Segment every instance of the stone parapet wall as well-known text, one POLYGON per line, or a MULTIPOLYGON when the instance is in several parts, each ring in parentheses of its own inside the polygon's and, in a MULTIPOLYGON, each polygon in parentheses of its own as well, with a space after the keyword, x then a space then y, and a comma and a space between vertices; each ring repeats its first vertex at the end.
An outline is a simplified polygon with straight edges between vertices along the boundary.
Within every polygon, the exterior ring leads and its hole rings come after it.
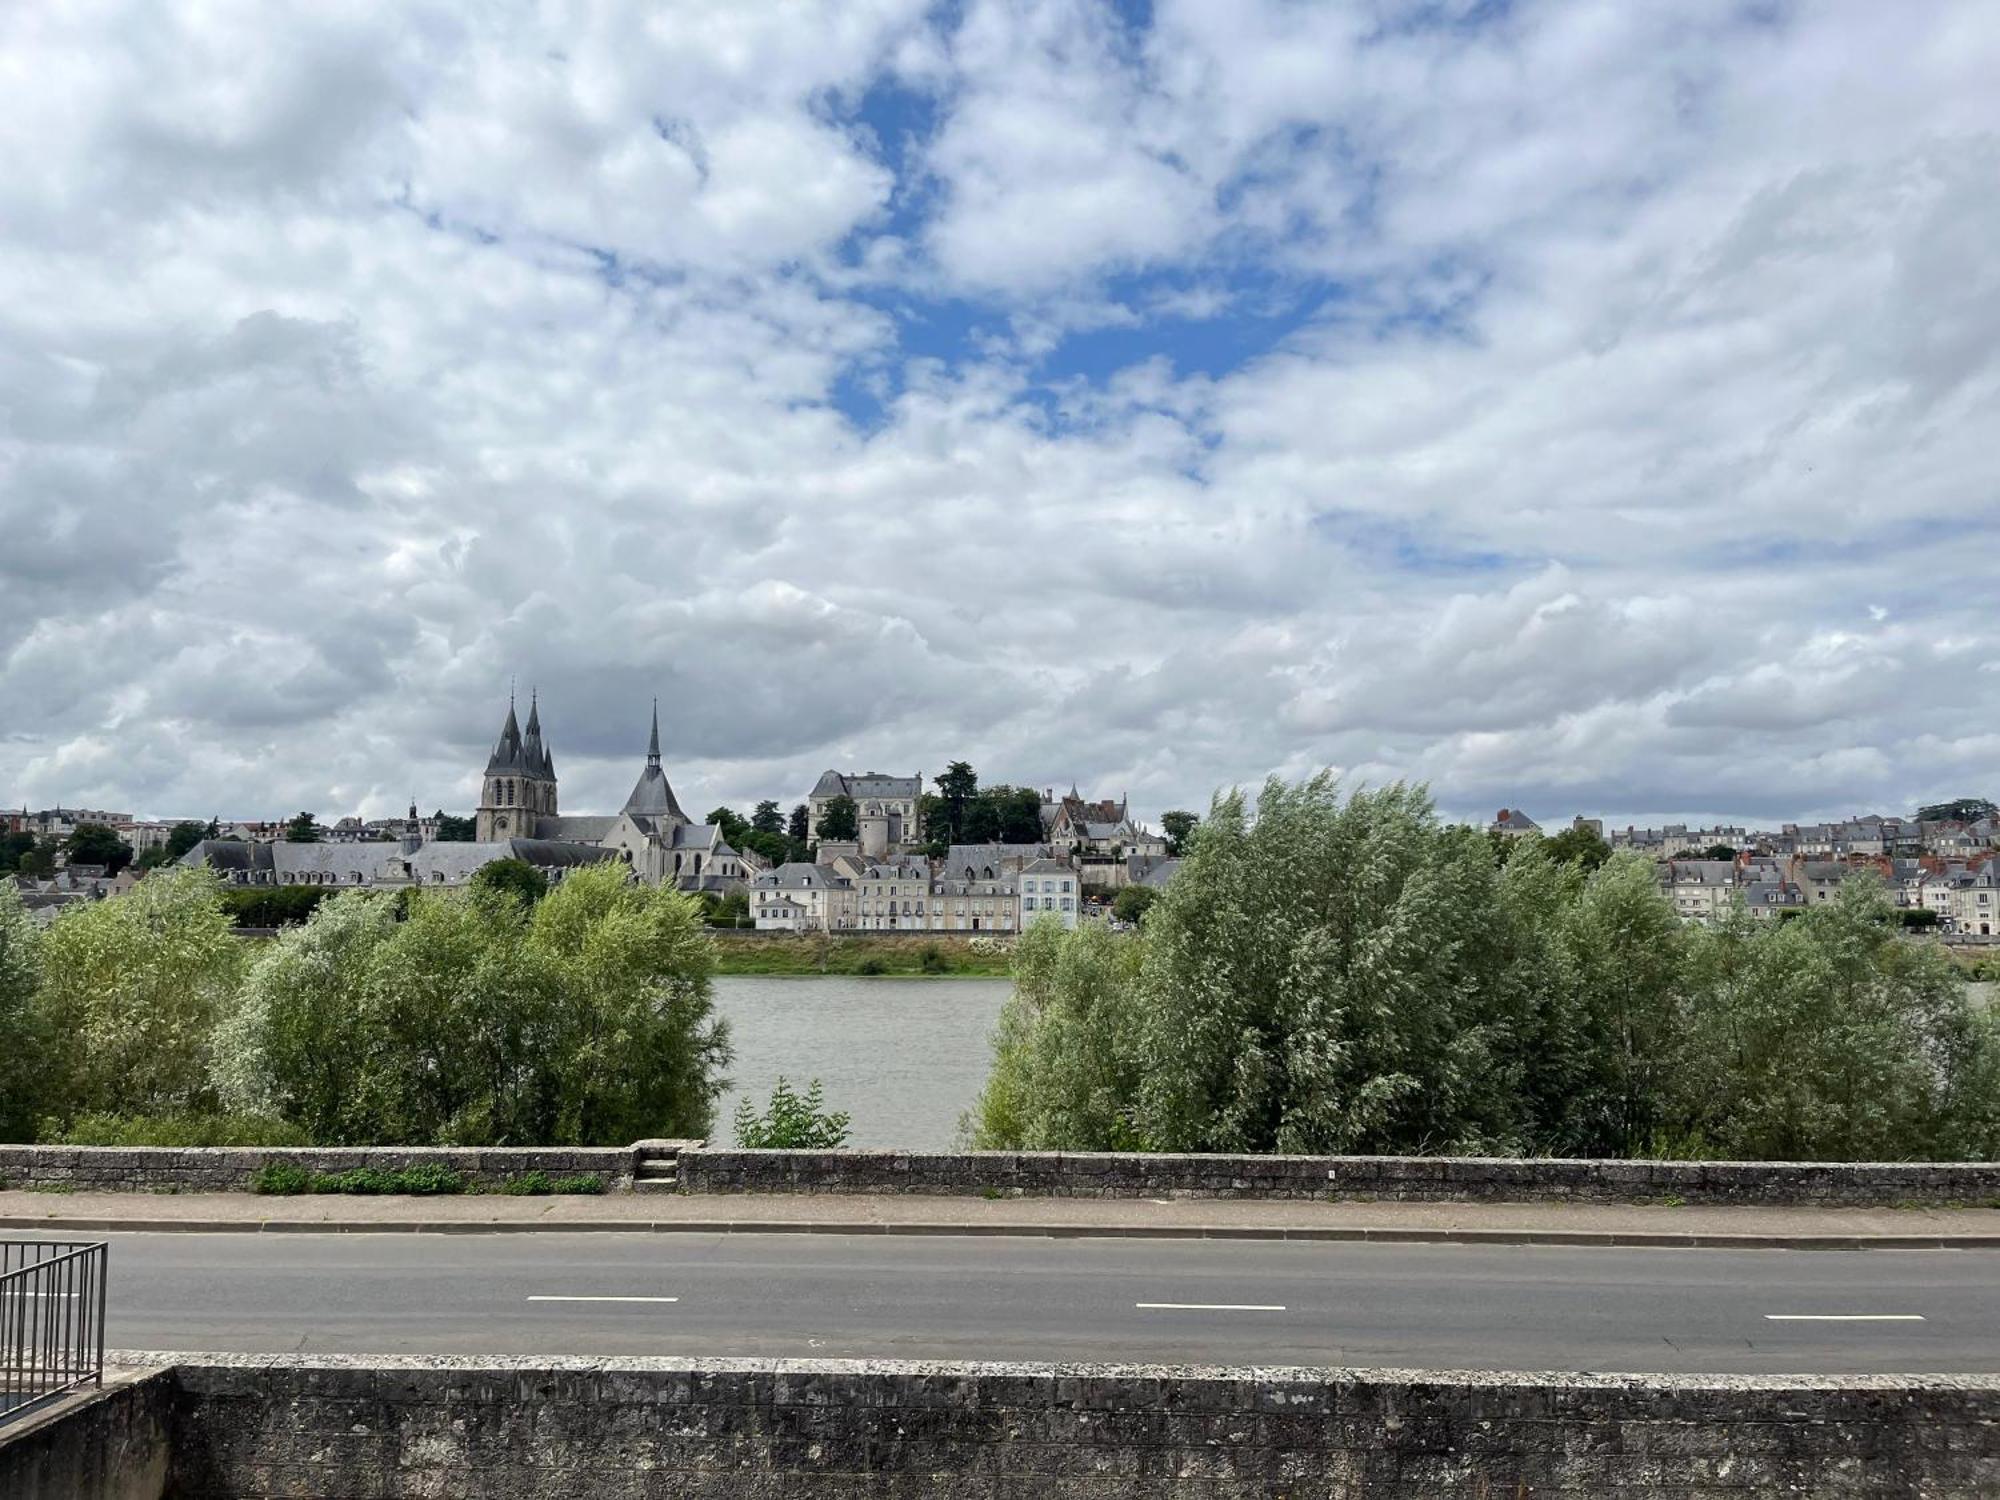
POLYGON ((596 1175, 610 1192, 630 1190, 641 1147, 667 1155, 678 1149, 678 1187, 691 1194, 769 1193, 991 1195, 1087 1198, 1188 1198, 1340 1201, 1613 1203, 1672 1201, 1709 1205, 1868 1207, 1953 1204, 2000 1205, 2000 1163, 1855 1163, 1662 1162, 1487 1158, 1242 1156, 1113 1153, 909 1152, 867 1150, 756 1151, 660 1142, 624 1147, 476 1148, 145 1148, 0 1145, 0 1182, 10 1187, 143 1192, 248 1191, 260 1166, 283 1161, 317 1173, 439 1165, 487 1188, 536 1170, 553 1177, 596 1175))
POLYGON ((150 1372, 130 1378, 109 1377, 104 1387, 63 1398, 60 1402, 0 1424, 0 1496, 7 1500, 163 1500, 170 1471, 175 1384, 170 1372, 150 1372))
POLYGON ((1689 1203, 1848 1207, 2000 1202, 2000 1163, 1883 1163, 1837 1164, 1615 1161, 1493 1158, 1238 1156, 1177 1154, 839 1151, 759 1151, 703 1148, 680 1154, 680 1183, 689 1192, 992 1194, 1093 1198, 1143 1197, 1353 1201, 1625 1202, 1676 1199, 1689 1203))
POLYGON ((78 1191, 178 1192, 250 1192, 257 1171, 268 1163, 286 1163, 314 1173, 340 1173, 366 1167, 389 1171, 434 1164, 457 1172, 470 1183, 491 1187, 537 1170, 551 1177, 598 1175, 610 1191, 629 1188, 635 1166, 632 1147, 470 1148, 335 1147, 273 1148, 80 1147, 0 1145, 0 1182, 14 1188, 66 1188, 78 1191))
POLYGON ((1765 1494, 1973 1497, 2000 1488, 2000 1380, 1990 1377, 1655 1377, 1310 1369, 690 1359, 406 1359, 159 1355, 174 1386, 169 1500, 314 1500, 319 1497, 588 1495, 603 1500, 952 1496, 970 1500, 1268 1500, 1272 1497, 1641 1495, 1710 1500, 1765 1494))

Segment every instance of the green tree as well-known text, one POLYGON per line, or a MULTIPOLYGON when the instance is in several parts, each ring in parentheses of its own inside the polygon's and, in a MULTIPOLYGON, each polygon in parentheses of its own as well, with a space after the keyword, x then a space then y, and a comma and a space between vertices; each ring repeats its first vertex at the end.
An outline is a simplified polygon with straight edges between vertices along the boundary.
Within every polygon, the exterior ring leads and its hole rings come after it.
POLYGON ((705 918, 709 926, 731 928, 750 926, 748 895, 739 887, 720 895, 704 892, 705 918))
POLYGON ((314 814, 302 810, 286 822, 284 838, 287 843, 311 843, 321 841, 322 835, 314 814))
POLYGON ((41 933, 25 910, 13 881, 0 879, 0 1143, 32 1143, 50 1077, 50 1043, 43 1014, 37 1003, 41 971, 41 933))
POLYGON ((966 831, 969 812, 979 790, 977 775, 970 763, 960 760, 949 762, 945 771, 932 779, 938 796, 937 810, 941 823, 942 840, 931 834, 932 842, 959 843, 972 841, 966 831))
POLYGON ((1170 810, 1161 814, 1161 823, 1169 856, 1178 857, 1184 853, 1191 837, 1200 820, 1195 813, 1184 810, 1170 810))
POLYGON ((62 846, 67 861, 74 865, 103 866, 110 875, 118 874, 133 858, 133 851, 113 829, 98 823, 83 823, 76 826, 62 846))
POLYGON ((745 1149, 828 1150, 843 1146, 850 1135, 850 1115, 825 1110, 821 1080, 813 1077, 804 1096, 797 1094, 782 1074, 777 1080, 767 1108, 761 1115, 749 1099, 740 1100, 733 1123, 738 1145, 745 1149))
POLYGON ((802 802, 794 806, 789 816, 787 832, 792 845, 795 849, 803 847, 810 843, 813 836, 809 825, 810 815, 810 805, 802 802))
POLYGON ((1113 915, 1120 921, 1136 925, 1142 921, 1160 895, 1159 888, 1137 885, 1130 885, 1120 889, 1112 903, 1113 915))
POLYGON ((1757 923, 1745 915, 1691 936, 1701 1001, 1687 1016, 1696 1038, 1696 1064, 1686 1072, 1683 1105, 1690 1130, 1721 1155, 1740 1158, 1855 1160, 1992 1157, 2000 1152, 2000 1058, 1992 1016, 1974 1011, 1950 958, 1938 946, 1902 940, 1893 905, 1878 880, 1862 877, 1842 882, 1833 898, 1784 923, 1757 923))
POLYGON ((738 849, 743 848, 745 836, 752 830, 752 823, 727 806, 718 806, 707 814, 705 821, 721 830, 725 842, 738 849))
POLYGON ((505 893, 523 905, 530 906, 539 901, 549 892, 549 882, 543 872, 527 862, 516 857, 491 861, 475 872, 471 884, 476 890, 505 893))
POLYGON ((843 793, 827 800, 815 832, 816 839, 836 842, 853 840, 858 837, 858 810, 854 799, 843 793))
POLYGON ((165 847, 169 863, 177 861, 209 836, 207 826, 195 821, 179 821, 170 831, 165 847))
POLYGON ((1575 864, 1587 872, 1599 869, 1611 858, 1612 851, 1608 843, 1593 827, 1572 825, 1542 839, 1542 846, 1550 859, 1563 864, 1575 864))
POLYGON ((45 879, 54 874, 61 846, 53 837, 44 836, 18 856, 17 865, 19 873, 45 879))
POLYGON ((1733 861, 1737 856, 1738 851, 1735 847, 1725 843, 1718 842, 1706 848, 1701 855, 1702 859, 1717 861, 1733 861))
POLYGON ((1144 1010, 1137 983, 1142 951, 1137 941, 1090 922, 1067 933, 1056 923, 1034 923, 1017 941, 1014 960, 1015 989, 1003 1008, 994 1036, 995 1066, 965 1125, 976 1147, 983 1149, 1145 1149, 1149 1138, 1137 1117, 1139 1093, 1146 1068, 1144 1010))
POLYGON ((776 800, 766 799, 757 803, 750 821, 752 829, 758 833, 773 836, 782 836, 785 831, 785 818, 776 800))
POLYGON ((433 814, 434 838, 436 842, 476 842, 477 825, 475 817, 462 817, 446 814, 440 809, 433 814))
POLYGON ((7 831, 0 831, 0 873, 13 872, 20 868, 21 858, 35 848, 36 843, 35 834, 24 829, 7 831))
POLYGON ((1916 816, 1919 821, 1958 821, 1969 822, 1996 815, 2000 810, 1990 799, 1967 797, 1951 801, 1927 805, 1919 809, 1916 816))
POLYGON ((737 846, 741 851, 753 852, 773 865, 780 865, 798 857, 795 853, 793 843, 783 832, 775 833, 760 832, 754 829, 742 838, 742 842, 737 846))
POLYGON ((64 1121, 80 1113, 141 1114, 200 1111, 210 1107, 209 1056, 215 1025, 232 1005, 244 967, 244 950, 222 908, 218 880, 207 870, 175 870, 154 873, 122 897, 65 907, 42 941, 39 1009, 54 1047, 50 1112, 64 1121))
POLYGON ((407 917, 396 923, 390 897, 364 891, 345 893, 271 945, 250 975, 241 1011, 229 1029, 218 1074, 233 1109, 295 1121, 325 1140, 374 1143, 615 1144, 651 1136, 707 1134, 730 1054, 726 1025, 712 1014, 710 947, 702 931, 700 903, 668 888, 629 885, 622 867, 601 864, 572 872, 530 911, 505 894, 485 891, 407 893, 407 917))

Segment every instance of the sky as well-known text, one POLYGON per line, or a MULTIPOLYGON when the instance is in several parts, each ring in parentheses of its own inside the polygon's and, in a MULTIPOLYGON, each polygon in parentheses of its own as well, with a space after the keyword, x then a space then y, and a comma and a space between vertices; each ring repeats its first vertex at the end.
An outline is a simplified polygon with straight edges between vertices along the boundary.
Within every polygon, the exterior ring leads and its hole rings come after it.
POLYGON ((206 818, 470 809, 510 691, 537 691, 568 811, 614 811, 638 772, 656 695, 669 774, 688 809, 801 799, 826 766, 930 775, 962 757, 985 778, 1203 810, 1215 789, 1332 767, 1353 783, 1424 780, 1450 814, 1781 822, 2000 790, 2000 10, 1988 0, 1328 0, 781 0, 744 4, 80 2, 0 6, 0 799, 206 818))

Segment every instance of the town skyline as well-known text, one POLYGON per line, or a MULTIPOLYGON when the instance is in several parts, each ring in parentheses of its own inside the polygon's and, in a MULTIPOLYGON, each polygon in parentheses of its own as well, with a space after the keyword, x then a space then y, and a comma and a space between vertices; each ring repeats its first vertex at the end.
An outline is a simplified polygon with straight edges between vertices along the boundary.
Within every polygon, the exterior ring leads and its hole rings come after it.
MULTIPOLYGON (((661 721, 660 732, 667 773, 691 814, 722 805, 746 815, 768 797, 787 809, 808 799, 813 784, 826 770, 922 775, 926 792, 951 761, 968 760, 984 784, 1000 783, 1059 793, 1075 786, 1086 795, 1130 798, 1135 818, 1156 826, 1161 814, 1174 808, 1206 814, 1211 794, 1175 799, 1136 797, 1113 777, 1073 773, 1027 779, 971 754, 937 752, 927 760, 894 753, 832 751, 825 760, 789 760, 752 773, 729 761, 731 782, 718 783, 712 766, 674 757, 671 713, 661 721), (752 774, 781 778, 752 784, 752 774)), ((67 807, 114 810, 142 821, 221 818, 239 822, 281 822, 305 809, 329 824, 344 816, 375 822, 401 818, 413 800, 422 812, 469 816, 479 804, 480 772, 464 769, 486 752, 469 747, 448 796, 426 795, 419 778, 400 797, 383 781, 348 801, 329 783, 315 799, 309 786, 289 799, 280 795, 268 810, 231 805, 202 809, 142 807, 112 785, 65 796, 14 795, 0 809, 17 812, 67 807)), ((1904 799, 1901 804, 1848 806, 1781 813, 1714 807, 1690 812, 1622 809, 1578 804, 1554 807, 1502 800, 1497 809, 1519 808, 1552 833, 1576 817, 1598 820, 1605 828, 1731 825, 1754 831, 1775 831, 1786 825, 1838 823, 1868 816, 1909 817, 1922 806, 1987 795, 1985 786, 1958 786, 1904 799)), ((633 767, 645 760, 644 721, 630 751, 593 754, 572 749, 575 744, 601 745, 610 737, 603 731, 565 735, 558 700, 550 706, 548 742, 564 752, 562 775, 566 810, 607 812, 621 801, 633 767)), ((1484 825, 1496 815, 1432 785, 1431 793, 1442 814, 1452 820, 1484 825)), ((1267 775, 1297 775, 1287 764, 1213 789, 1255 791, 1267 775)), ((1355 784, 1379 785, 1419 777, 1347 776, 1355 784)), ((531 704, 542 697, 536 683, 525 694, 531 704)))

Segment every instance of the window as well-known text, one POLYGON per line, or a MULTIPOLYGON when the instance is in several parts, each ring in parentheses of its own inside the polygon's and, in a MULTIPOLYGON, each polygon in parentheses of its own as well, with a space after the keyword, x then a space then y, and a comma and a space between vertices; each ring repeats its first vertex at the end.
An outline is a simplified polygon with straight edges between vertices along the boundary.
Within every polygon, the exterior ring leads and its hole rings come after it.
POLYGON ((1023 906, 1026 911, 1033 911, 1036 909, 1036 901, 1033 896, 1023 898, 1023 906))

